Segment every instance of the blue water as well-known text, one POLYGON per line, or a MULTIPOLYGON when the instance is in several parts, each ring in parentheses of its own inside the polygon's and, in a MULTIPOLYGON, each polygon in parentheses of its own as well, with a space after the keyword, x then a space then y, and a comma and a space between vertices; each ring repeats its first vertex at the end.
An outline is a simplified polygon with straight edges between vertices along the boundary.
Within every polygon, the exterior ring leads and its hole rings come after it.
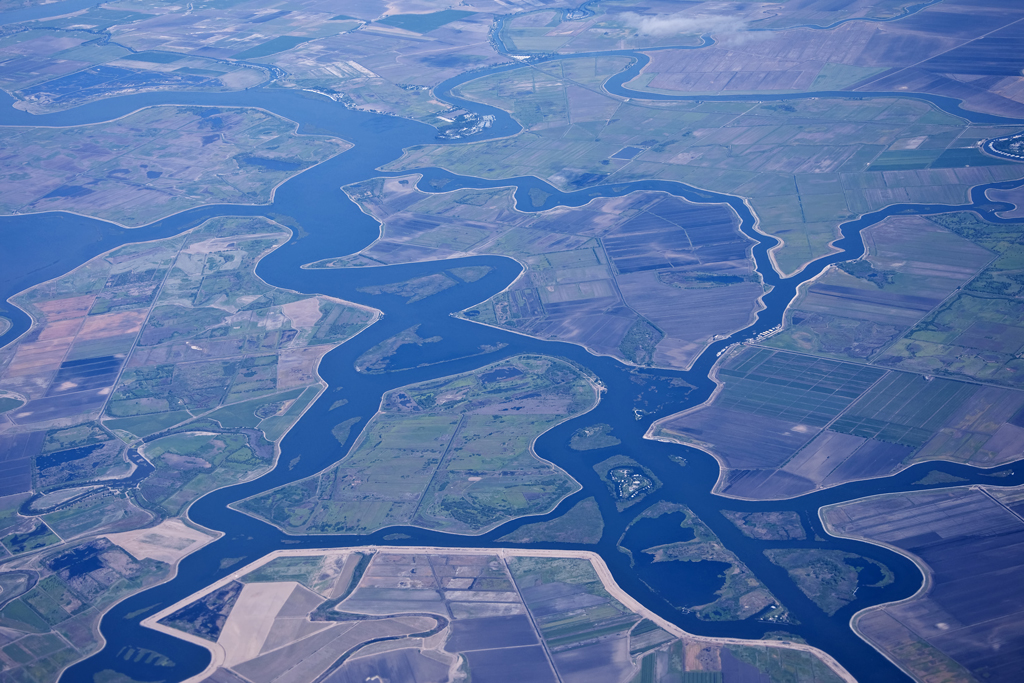
MULTIPOLYGON (((710 347, 689 372, 653 371, 641 391, 647 413, 638 421, 633 414, 638 387, 629 369, 607 357, 595 357, 574 345, 539 341, 453 318, 449 314, 482 301, 511 283, 521 270, 513 259, 493 257, 355 270, 301 270, 301 264, 359 250, 377 237, 378 225, 347 199, 340 186, 382 174, 376 168, 398 157, 405 146, 434 143, 434 128, 406 120, 351 111, 320 97, 290 91, 258 89, 241 93, 132 95, 43 116, 31 116, 8 107, 0 108, 1 124, 65 125, 108 120, 144 106, 163 103, 258 106, 301 123, 302 128, 355 141, 354 148, 280 186, 271 207, 217 206, 193 209, 133 231, 70 214, 0 217, 0 299, 65 272, 97 254, 122 244, 174 235, 218 214, 283 214, 301 224, 308 235, 291 241, 261 261, 257 271, 268 283, 305 292, 320 292, 373 306, 386 312, 383 320, 325 357, 319 371, 332 387, 342 387, 349 404, 328 413, 334 389, 313 406, 282 442, 282 466, 260 479, 210 493, 190 508, 191 519, 226 535, 183 561, 175 579, 118 604, 103 619, 101 629, 108 643, 101 652, 69 669, 63 681, 82 681, 109 668, 139 680, 182 680, 206 667, 208 655, 204 649, 139 627, 137 622, 230 572, 219 567, 225 556, 252 561, 275 549, 377 543, 486 548, 524 522, 513 522, 480 537, 457 536, 411 528, 391 528, 365 536, 284 537, 278 530, 226 507, 232 502, 319 471, 335 457, 331 427, 347 418, 361 416, 349 444, 376 410, 382 393, 397 386, 472 369, 517 353, 543 353, 567 358, 588 368, 609 387, 600 405, 585 417, 562 424, 536 441, 537 452, 571 473, 585 488, 542 519, 555 519, 584 497, 596 495, 607 528, 595 550, 603 556, 619 584, 658 614, 696 634, 756 638, 776 626, 761 622, 704 622, 675 608, 672 603, 694 604, 717 591, 720 569, 710 564, 699 570, 675 562, 637 570, 615 546, 638 509, 619 514, 592 467, 592 459, 567 447, 570 435, 582 425, 610 423, 623 443, 616 450, 648 467, 665 485, 638 508, 660 500, 686 504, 755 572, 801 623, 789 629, 829 652, 861 680, 904 681, 908 678, 848 630, 849 610, 910 596, 921 586, 922 575, 908 559, 876 546, 831 538, 823 547, 847 550, 885 563, 897 576, 889 587, 858 591, 858 602, 831 619, 825 616, 760 551, 766 546, 745 537, 718 512, 724 501, 710 493, 719 473, 717 463, 706 454, 676 445, 642 440, 651 421, 705 401, 715 385, 706 377, 719 350, 777 325, 797 286, 829 264, 861 255, 860 230, 895 213, 935 213, 973 207, 987 219, 1002 222, 993 212, 1009 207, 988 202, 978 187, 965 207, 897 205, 843 225, 838 253, 813 263, 798 277, 782 280, 770 267, 766 252, 776 241, 753 231, 753 217, 741 200, 667 181, 649 181, 564 193, 533 177, 491 181, 457 176, 437 169, 424 169, 420 189, 431 191, 431 180, 448 179, 445 189, 515 185, 520 208, 529 211, 528 191, 536 187, 551 195, 542 207, 583 205, 595 196, 614 196, 637 190, 661 190, 698 202, 726 202, 740 215, 742 229, 759 243, 753 253, 767 284, 774 286, 755 325, 710 347), (489 265, 493 271, 476 283, 463 283, 413 304, 398 296, 366 294, 358 288, 400 281, 464 265, 489 265), (441 336, 442 342, 407 349, 395 358, 393 372, 364 376, 354 371, 354 360, 373 345, 417 323, 421 337, 441 336), (176 662, 172 669, 117 657, 127 647, 146 647, 176 662), (677 588, 683 571, 695 571, 688 593, 677 588), (687 393, 668 385, 677 377, 696 387, 687 393), (503 344, 502 351, 479 355, 479 346, 503 344), (681 469, 668 455, 683 455, 690 464, 681 469), (407 541, 384 541, 384 535, 407 533, 407 541)), ((788 501, 760 503, 727 500, 730 510, 800 510, 814 531, 824 537, 815 511, 822 505, 882 492, 905 490, 927 470, 939 470, 980 482, 975 469, 960 465, 930 463, 881 480, 854 483, 788 501)), ((517 133, 519 125, 501 110, 459 100, 462 106, 498 117, 485 136, 496 137, 517 133)), ((644 545, 648 532, 671 519, 632 529, 626 543, 644 545)), ((15 327, 0 342, 7 343, 28 328, 27 316, 14 312, 15 327)), ((940 108, 982 118, 943 98, 925 98, 940 108)), ((454 102, 449 89, 479 74, 447 81, 436 93, 454 102)), ((997 480, 1006 486, 1024 482, 1024 472, 997 480)), ((619 86, 631 77, 627 71, 608 83, 609 91, 619 86)), ((638 59, 629 70, 638 71, 645 56, 627 53, 638 59)))

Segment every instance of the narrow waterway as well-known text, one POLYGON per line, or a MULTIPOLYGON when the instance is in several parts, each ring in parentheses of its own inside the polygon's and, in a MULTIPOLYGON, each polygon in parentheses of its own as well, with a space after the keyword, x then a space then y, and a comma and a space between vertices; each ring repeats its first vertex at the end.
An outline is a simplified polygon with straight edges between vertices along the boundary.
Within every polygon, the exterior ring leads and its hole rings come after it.
MULTIPOLYGON (((592 371, 609 389, 595 411, 553 429, 536 442, 537 453, 568 471, 585 487, 544 518, 555 518, 584 497, 596 496, 606 524, 604 538, 593 549, 605 559, 621 586, 663 617, 696 634, 757 638, 779 625, 756 621, 706 623, 672 605, 704 598, 715 577, 695 574, 691 596, 674 584, 687 580, 688 563, 677 563, 677 574, 635 570, 615 545, 638 510, 619 513, 591 465, 609 455, 622 453, 640 462, 666 484, 638 508, 661 500, 688 505, 759 577, 801 623, 784 627, 829 652, 861 680, 902 681, 907 677, 850 631, 847 621, 856 609, 912 595, 921 585, 921 573, 908 559, 876 546, 833 538, 818 545, 857 553, 888 565, 897 578, 889 587, 859 590, 857 601, 827 618, 761 552, 765 545, 744 537, 719 510, 797 510, 819 535, 826 537, 816 517, 819 506, 881 492, 905 490, 927 470, 945 471, 978 483, 1024 484, 1024 472, 995 479, 966 466, 928 463, 889 478, 849 484, 789 501, 761 503, 728 500, 712 494, 719 465, 703 452, 641 438, 652 421, 707 400, 714 386, 707 376, 719 351, 778 325, 796 287, 831 263, 857 257, 864 251, 859 231, 893 214, 926 214, 971 208, 994 222, 1004 222, 993 213, 1009 207, 988 201, 981 186, 964 206, 897 205, 845 224, 837 253, 814 263, 796 277, 785 279, 773 272, 767 254, 776 241, 753 230, 754 218, 740 199, 665 181, 649 181, 564 193, 533 177, 494 181, 460 177, 438 169, 425 169, 421 189, 430 191, 430 180, 448 179, 445 189, 515 185, 520 208, 529 210, 528 191, 537 187, 552 195, 540 210, 556 205, 579 206, 594 198, 641 190, 663 191, 700 203, 727 202, 740 217, 742 230, 757 241, 753 257, 771 290, 755 325, 709 347, 689 372, 647 371, 641 385, 629 367, 569 344, 536 340, 451 317, 451 313, 480 302, 507 286, 521 271, 515 260, 497 257, 354 270, 303 270, 299 266, 323 257, 356 252, 377 237, 378 226, 339 190, 343 185, 383 174, 375 169, 398 157, 406 146, 434 143, 434 128, 402 119, 350 111, 326 99, 292 91, 260 89, 237 93, 132 95, 43 116, 31 116, 0 103, 0 125, 71 125, 108 120, 154 104, 258 106, 301 123, 302 129, 355 141, 355 147, 280 186, 272 206, 212 206, 190 210, 133 231, 100 221, 62 213, 0 218, 2 298, 66 272, 94 256, 122 244, 174 235, 219 215, 284 214, 302 225, 306 233, 269 255, 259 265, 257 273, 272 285, 341 297, 384 310, 385 318, 326 357, 319 370, 331 387, 282 442, 282 465, 258 480, 210 493, 189 509, 191 519, 226 536, 182 561, 176 579, 123 601, 106 615, 101 626, 107 645, 101 652, 68 670, 63 681, 91 680, 92 674, 109 668, 140 680, 182 680, 204 668, 209 658, 204 649, 138 627, 139 621, 251 561, 279 548, 318 548, 372 543, 494 548, 499 537, 536 518, 512 522, 477 538, 395 527, 370 535, 292 537, 227 507, 231 502, 317 472, 340 458, 375 410, 384 392, 398 386, 476 368, 517 353, 540 353, 568 358, 592 371), (462 265, 491 265, 491 274, 471 285, 463 284, 413 304, 395 296, 362 294, 357 287, 400 281, 462 265), (422 336, 441 336, 442 342, 403 350, 393 358, 397 370, 380 376, 356 373, 352 362, 371 346, 417 323, 422 336), (610 423, 622 444, 607 451, 580 453, 567 448, 573 430, 597 422, 610 423), (176 663, 169 669, 119 657, 126 647, 153 649, 176 663), (330 432, 335 423, 359 417, 346 448, 339 447, 330 432), (682 377, 695 388, 687 392, 670 387, 669 382, 682 377), (335 395, 350 400, 344 408, 327 412, 335 395), (502 345, 501 351, 479 356, 481 345, 502 345), (386 542, 384 535, 405 532, 407 541, 386 542), (689 464, 682 469, 668 455, 684 456, 689 464), (633 413, 640 404, 646 413, 638 421, 633 413), (223 569, 224 558, 239 558, 223 569)), ((447 81, 437 94, 497 120, 486 137, 512 135, 521 128, 506 112, 451 97, 450 89, 482 73, 447 81)), ((642 68, 644 55, 625 52, 638 61, 606 85, 612 93, 642 68)), ((639 528, 623 541, 635 553, 651 542, 652 534, 639 528)), ((27 329, 28 317, 14 312, 14 327, 0 342, 7 343, 27 329)), ((968 117, 955 101, 924 97, 941 109, 968 117)), ((867 94, 817 93, 807 96, 861 98, 867 94)), ((1001 183, 988 187, 1009 188, 1020 183, 1001 183)))

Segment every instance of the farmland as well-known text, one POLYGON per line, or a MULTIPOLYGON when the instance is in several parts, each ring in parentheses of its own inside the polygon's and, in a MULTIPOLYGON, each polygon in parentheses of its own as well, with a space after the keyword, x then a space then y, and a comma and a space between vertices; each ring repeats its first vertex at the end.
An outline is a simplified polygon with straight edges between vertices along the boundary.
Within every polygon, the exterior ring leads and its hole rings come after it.
MULTIPOLYGON (((923 92, 964 100, 966 109, 1019 117, 1023 107, 1014 91, 1020 82, 1019 60, 1006 51, 1015 38, 1013 31, 1001 31, 1008 21, 1021 18, 1019 5, 1001 2, 980 13, 969 3, 919 3, 912 0, 862 0, 837 5, 819 0, 793 4, 753 5, 714 27, 717 44, 704 50, 667 50, 650 53, 653 61, 627 87, 634 90, 675 94, 704 94, 775 93, 849 90, 853 92, 923 92), (979 77, 991 77, 993 86, 974 86, 979 77), (757 40, 749 40, 751 28, 757 31, 757 40), (985 35, 984 45, 973 43, 985 35), (829 28, 825 30, 806 30, 810 27, 829 28)), ((691 30, 699 30, 700 20, 691 15, 691 30)))
POLYGON ((252 273, 260 258, 290 237, 284 228, 265 219, 219 218, 178 237, 118 248, 93 259, 72 273, 25 291, 12 299, 35 319, 29 334, 4 350, 0 384, 19 404, 6 412, 0 442, 5 450, 4 514, 16 511, 30 490, 48 494, 32 503, 39 515, 0 523, 3 552, 20 567, 40 572, 39 586, 5 606, 0 618, 18 643, 3 650, 6 667, 28 667, 46 677, 99 648, 94 624, 107 606, 165 577, 179 558, 204 544, 208 537, 170 519, 152 528, 156 516, 174 516, 207 491, 264 472, 276 459, 275 444, 322 389, 314 369, 319 357, 376 319, 374 312, 323 296, 308 296, 268 286, 252 273), (156 468, 131 497, 116 489, 88 484, 122 480, 134 470, 139 448, 156 468))
POLYGON ((510 288, 462 314, 469 319, 546 339, 569 341, 640 366, 687 367, 712 339, 748 326, 759 307, 763 288, 750 256, 752 242, 739 231, 736 215, 724 205, 697 205, 661 193, 638 192, 619 198, 597 199, 580 208, 560 207, 537 213, 518 212, 509 189, 463 190, 431 195, 415 189, 416 176, 377 179, 346 187, 350 196, 383 224, 382 237, 356 255, 319 262, 306 267, 368 266, 449 258, 473 254, 497 254, 515 257, 527 270, 510 288))
POLYGON ((983 155, 976 146, 980 139, 1018 131, 1000 127, 971 125, 919 101, 907 99, 803 99, 786 102, 625 102, 601 89, 601 82, 627 65, 628 57, 601 56, 566 59, 484 77, 461 86, 463 95, 502 107, 520 119, 527 131, 512 139, 457 146, 425 146, 408 149, 404 157, 385 168, 398 171, 437 165, 463 175, 495 178, 535 175, 564 190, 646 179, 676 180, 714 191, 745 196, 760 219, 760 228, 785 242, 773 252, 777 270, 790 275, 808 262, 828 253, 840 222, 897 202, 962 204, 972 185, 1023 177, 1019 166, 983 155), (628 159, 617 153, 627 146, 644 150, 628 159))
POLYGON ((832 534, 884 543, 913 554, 931 578, 926 591, 909 601, 875 608, 860 614, 854 623, 857 631, 916 677, 943 680, 972 677, 1010 680, 1020 665, 1022 633, 1015 577, 1021 571, 1020 542, 1023 531, 1019 515, 1022 497, 1020 488, 973 487, 880 496, 829 506, 823 510, 823 519, 832 534), (998 599, 992 599, 991 590, 994 580, 1008 588, 998 599), (974 642, 990 642, 997 637, 1003 647, 975 647, 974 642))
POLYGON ((393 14, 383 18, 372 7, 348 6, 342 16, 317 2, 295 3, 291 9, 253 8, 250 3, 229 7, 196 5, 187 16, 158 2, 110 3, 74 15, 22 24, 22 31, 0 40, 0 52, 19 57, 0 71, 0 85, 36 113, 67 108, 105 97, 152 91, 232 91, 254 87, 273 79, 275 86, 320 92, 350 107, 425 119, 440 125, 449 106, 433 97, 429 87, 465 69, 499 63, 503 59, 488 46, 487 37, 493 14, 453 10, 422 14, 393 14), (39 70, 40 60, 51 60, 55 67, 39 70), (94 41, 98 32, 105 38, 100 44, 94 41))
POLYGON ((912 463, 927 460, 948 460, 990 467, 1019 459, 1016 413, 1024 404, 1024 393, 1008 390, 753 347, 742 347, 723 358, 716 367, 720 390, 708 404, 659 421, 651 428, 650 436, 696 446, 714 454, 724 468, 716 490, 740 498, 767 499, 786 498, 848 481, 888 475, 912 463))
POLYGON ((287 239, 288 232, 265 219, 217 219, 183 236, 118 249, 97 258, 68 275, 25 292, 13 300, 36 319, 35 334, 1 352, 7 359, 0 385, 27 402, 7 414, 14 428, 0 438, 22 444, 23 456, 9 461, 11 491, 28 490, 32 475, 43 489, 127 476, 129 469, 122 440, 128 443, 203 416, 205 420, 178 428, 177 435, 156 440, 144 447, 158 471, 143 483, 143 496, 173 515, 201 493, 267 468, 274 460, 274 444, 320 390, 314 368, 319 357, 373 320, 374 313, 323 297, 305 296, 267 286, 252 274, 260 257, 287 239))
POLYGON ((351 451, 336 465, 316 475, 243 501, 239 507, 292 533, 366 533, 392 525, 412 525, 458 533, 481 533, 515 517, 546 512, 579 486, 561 470, 538 458, 531 447, 535 438, 563 420, 591 409, 599 397, 590 377, 564 361, 538 356, 518 356, 468 373, 399 388, 384 394, 379 412, 371 420, 351 451))
POLYGON ((868 253, 861 259, 829 268, 802 291, 787 311, 786 330, 764 342, 770 346, 827 357, 863 361, 884 367, 1002 385, 1013 388, 1024 388, 1018 351, 1024 346, 1024 329, 1018 324, 1023 313, 1020 304, 1021 249, 1019 243, 1024 223, 996 224, 981 220, 976 214, 963 212, 923 217, 891 217, 863 232, 868 253))
POLYGON ((1024 345, 1024 329, 1019 325, 1023 314, 1020 299, 1024 252, 1020 244, 1024 223, 998 225, 982 221, 972 212, 934 215, 930 221, 983 249, 990 256, 979 273, 955 294, 918 321, 914 327, 876 358, 878 364, 912 371, 978 380, 1024 389, 1023 365, 1017 354, 1024 345))
POLYGON ((149 107, 107 123, 59 128, 5 127, 0 149, 7 170, 1 176, 5 189, 0 205, 3 214, 65 210, 136 227, 192 207, 213 203, 269 204, 275 187, 290 177, 347 149, 349 145, 328 137, 297 135, 295 124, 257 109, 168 106, 149 107))
POLYGON ((224 580, 150 618, 147 623, 171 635, 189 631, 222 647, 226 657, 216 675, 228 681, 233 672, 257 683, 308 683, 320 676, 333 683, 370 679, 388 672, 403 671, 403 680, 418 683, 442 679, 450 669, 483 681, 506 680, 510 672, 532 682, 581 679, 628 680, 644 671, 644 680, 670 682, 687 674, 686 680, 721 680, 722 675, 784 675, 795 683, 832 682, 842 680, 814 650, 773 645, 705 640, 685 633, 648 613, 613 583, 602 563, 590 554, 553 552, 377 548, 280 553, 243 570, 241 582, 224 580), (337 575, 337 567, 347 566, 359 557, 359 573, 337 575), (331 598, 352 581, 343 598, 331 598), (233 630, 245 622, 245 632, 233 630))
POLYGON ((103 612, 128 595, 165 579, 170 573, 170 565, 153 559, 138 560, 107 539, 99 538, 82 543, 51 549, 6 568, 19 570, 4 574, 5 580, 31 571, 40 579, 28 590, 5 582, 4 589, 12 592, 0 612, 0 623, 7 635, 0 659, 4 662, 4 676, 14 680, 54 680, 65 666, 98 650, 102 645, 95 626, 103 612))
POLYGON ((862 232, 867 249, 864 258, 831 267, 805 287, 787 311, 786 330, 766 341, 766 345, 820 356, 856 361, 875 360, 959 288, 970 282, 993 260, 993 253, 923 217, 892 216, 862 232))

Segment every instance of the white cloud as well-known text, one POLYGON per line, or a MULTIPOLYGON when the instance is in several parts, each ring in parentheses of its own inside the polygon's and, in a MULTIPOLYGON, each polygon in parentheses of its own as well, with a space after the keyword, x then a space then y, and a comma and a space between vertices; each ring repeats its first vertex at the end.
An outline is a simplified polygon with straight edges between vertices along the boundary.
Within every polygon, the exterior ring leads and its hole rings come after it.
POLYGON ((745 22, 738 17, 725 15, 687 15, 682 13, 652 16, 627 12, 617 16, 626 25, 636 29, 642 34, 658 37, 687 34, 704 34, 709 33, 718 35, 739 33, 745 29, 745 22))

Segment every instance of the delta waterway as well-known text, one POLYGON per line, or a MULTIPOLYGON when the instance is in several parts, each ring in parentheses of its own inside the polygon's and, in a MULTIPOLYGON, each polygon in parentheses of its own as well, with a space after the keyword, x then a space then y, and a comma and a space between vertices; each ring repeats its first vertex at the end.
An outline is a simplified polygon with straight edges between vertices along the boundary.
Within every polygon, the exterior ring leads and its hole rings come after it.
MULTIPOLYGON (((610 358, 594 356, 575 345, 535 340, 452 317, 451 313, 482 301, 509 285, 521 271, 517 262, 500 256, 354 270, 303 270, 303 264, 360 250, 378 236, 378 224, 359 210, 340 189, 343 185, 385 174, 375 169, 400 156, 404 147, 435 143, 433 128, 403 119, 351 111, 327 99, 292 91, 265 88, 236 93, 131 95, 36 117, 11 108, 9 98, 0 99, 0 124, 61 126, 107 121, 146 106, 165 104, 260 107, 301 124, 300 132, 334 135, 355 143, 355 147, 281 185, 271 206, 209 206, 187 211, 133 231, 88 218, 60 213, 0 218, 0 299, 61 274, 118 245, 175 235, 218 215, 287 215, 306 231, 264 259, 256 271, 267 283, 304 292, 318 292, 373 306, 386 314, 378 323, 326 356, 319 371, 330 387, 283 440, 279 467, 260 479, 210 493, 189 511, 192 520, 225 536, 182 561, 175 579, 125 600, 105 615, 101 627, 107 647, 64 673, 63 681, 89 681, 97 671, 114 670, 141 681, 180 681, 202 670, 210 659, 205 649, 140 627, 141 620, 273 550, 373 544, 487 548, 520 525, 558 517, 584 497, 597 497, 606 525, 603 541, 595 547, 621 587, 661 616, 695 634, 756 639, 782 627, 830 653, 859 680, 905 681, 909 678, 849 630, 850 615, 868 606, 911 596, 922 584, 922 574, 909 559, 877 546, 838 539, 768 544, 745 538, 719 511, 723 509, 746 511, 798 510, 812 536, 827 537, 816 516, 821 506, 877 493, 906 490, 928 470, 940 470, 976 483, 1011 485, 1024 483, 1024 467, 984 471, 947 463, 918 465, 892 477, 846 485, 782 502, 743 502, 712 495, 719 468, 713 458, 699 451, 642 439, 652 421, 705 401, 715 386, 708 376, 718 351, 777 326, 797 286, 829 264, 859 256, 864 250, 858 231, 893 214, 929 214, 971 207, 993 222, 1004 222, 993 213, 1010 207, 986 200, 987 187, 1008 188, 1021 183, 1003 183, 974 189, 968 206, 896 205, 844 225, 838 253, 813 263, 798 276, 783 280, 772 270, 767 253, 776 240, 754 232, 754 218, 740 199, 663 181, 648 181, 562 192, 533 177, 493 181, 455 176, 439 169, 422 169, 421 189, 431 192, 431 181, 446 180, 445 192, 460 187, 514 186, 521 210, 543 210, 557 205, 580 206, 594 198, 644 190, 666 191, 695 202, 726 202, 739 214, 744 232, 758 241, 753 254, 766 283, 773 288, 755 325, 709 347, 689 372, 644 371, 642 377, 610 358), (537 441, 536 452, 569 472, 584 488, 548 515, 511 522, 486 535, 467 537, 396 526, 365 536, 334 535, 293 537, 228 507, 234 501, 315 473, 339 459, 375 411, 384 392, 401 385, 465 371, 520 353, 539 353, 567 358, 597 375, 608 389, 596 410, 553 429, 537 441), (801 623, 783 626, 751 619, 741 622, 706 622, 680 611, 666 601, 701 605, 720 584, 716 574, 691 563, 672 563, 673 572, 634 571, 616 544, 639 509, 660 500, 686 504, 750 567, 801 623), (783 569, 768 562, 761 550, 776 546, 837 548, 880 561, 895 573, 895 582, 883 588, 861 587, 856 601, 829 618, 794 586, 783 569), (574 429, 598 422, 609 423, 622 443, 607 454, 621 453, 641 462, 665 484, 642 504, 620 514, 594 470, 595 452, 574 452, 566 446, 574 429), (491 265, 492 271, 477 283, 460 285, 412 304, 396 296, 364 294, 356 288, 401 281, 462 265, 491 265), (417 323, 421 337, 441 336, 442 342, 400 349, 387 375, 357 374, 353 361, 369 348, 417 323), (156 651, 174 662, 171 668, 119 656, 128 647, 156 651), (361 419, 343 450, 330 433, 335 424, 355 416, 361 419), (531 209, 528 192, 537 187, 550 195, 543 206, 531 209), (680 377, 696 388, 687 392, 669 384, 680 377), (502 345, 501 351, 479 355, 481 345, 502 345), (342 396, 349 402, 329 414, 328 406, 342 396), (671 453, 688 459, 684 469, 668 458, 671 453), (399 532, 409 538, 398 541, 383 538, 399 532)), ((449 96, 451 89, 483 73, 454 78, 435 90, 440 96, 497 119, 491 128, 471 141, 515 134, 520 126, 505 112, 449 96)), ((633 551, 686 537, 666 538, 665 524, 642 524, 631 529, 624 542, 633 551)), ((1024 123, 964 112, 955 101, 923 97, 948 112, 989 123, 1024 123)), ((28 328, 28 317, 8 310, 15 324, 0 342, 9 343, 28 328)), ((607 84, 609 91, 636 97, 637 93, 615 90, 632 77, 625 71, 607 84)), ((813 93, 812 97, 870 97, 867 93, 813 93)), ((638 72, 646 56, 623 52, 638 59, 627 71, 638 72)), ((721 99, 779 99, 760 96, 721 99)))

